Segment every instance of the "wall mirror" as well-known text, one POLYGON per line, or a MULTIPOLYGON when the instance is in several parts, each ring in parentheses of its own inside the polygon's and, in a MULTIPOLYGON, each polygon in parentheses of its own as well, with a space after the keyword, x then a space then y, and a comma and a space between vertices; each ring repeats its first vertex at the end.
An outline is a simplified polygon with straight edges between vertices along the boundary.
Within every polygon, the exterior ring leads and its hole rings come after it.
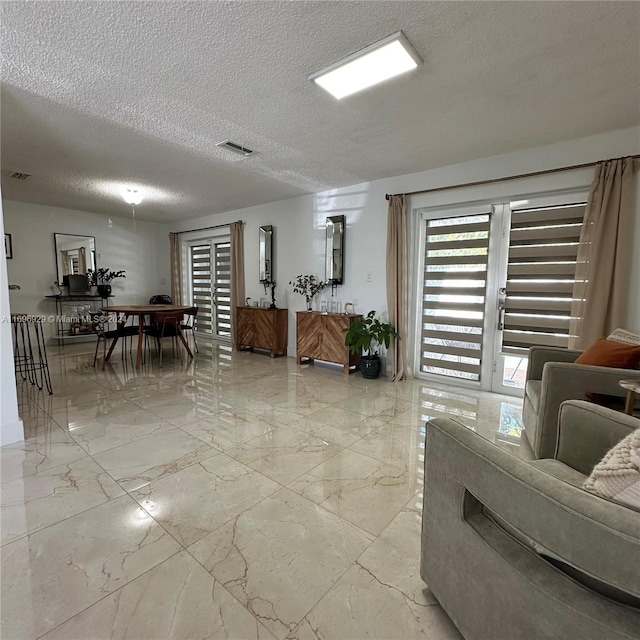
POLYGON ((260 283, 271 283, 273 279, 272 245, 273 237, 273 229, 272 225, 267 225, 259 227, 259 265, 260 283))
POLYGON ((62 283, 65 276, 74 275, 86 275, 89 269, 96 270, 95 237, 69 234, 54 233, 57 274, 57 282, 62 283))
POLYGON ((345 215, 327 217, 326 222, 326 279, 331 285, 343 284, 344 268, 345 215))

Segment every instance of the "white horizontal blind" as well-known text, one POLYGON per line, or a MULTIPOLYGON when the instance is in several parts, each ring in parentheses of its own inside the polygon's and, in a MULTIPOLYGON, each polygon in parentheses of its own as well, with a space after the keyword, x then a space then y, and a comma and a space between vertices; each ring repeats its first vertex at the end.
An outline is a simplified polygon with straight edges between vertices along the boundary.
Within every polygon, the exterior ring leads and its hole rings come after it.
POLYGON ((216 335, 223 337, 231 337, 231 269, 230 246, 229 242, 215 244, 215 303, 216 307, 215 312, 215 321, 216 335))
POLYGON ((461 217, 442 218, 427 221, 425 249, 425 267, 423 293, 420 367, 422 372, 469 380, 480 381, 481 371, 484 313, 486 292, 490 218, 488 213, 461 217))
POLYGON ((212 334, 212 284, 211 261, 211 245, 208 243, 190 247, 190 262, 191 282, 193 305, 199 307, 198 313, 195 323, 195 330, 201 333, 212 334))
POLYGON ((575 204, 566 206, 512 211, 508 259, 502 352, 523 355, 533 345, 568 347, 569 327, 579 239, 585 211, 585 204, 575 204))

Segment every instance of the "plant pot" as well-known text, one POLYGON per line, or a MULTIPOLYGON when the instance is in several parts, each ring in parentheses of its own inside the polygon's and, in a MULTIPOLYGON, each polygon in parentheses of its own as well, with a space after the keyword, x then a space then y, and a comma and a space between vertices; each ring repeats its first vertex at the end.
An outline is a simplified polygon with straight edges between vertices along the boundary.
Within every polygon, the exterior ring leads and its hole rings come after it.
POLYGON ((362 356, 360 364, 360 370, 363 378, 370 379, 376 379, 379 377, 381 369, 381 361, 379 356, 365 355, 367 356, 362 356))
POLYGON ((111 295, 111 291, 112 291, 111 285, 107 284, 101 284, 97 286, 97 290, 98 294, 99 295, 103 297, 107 297, 111 295))

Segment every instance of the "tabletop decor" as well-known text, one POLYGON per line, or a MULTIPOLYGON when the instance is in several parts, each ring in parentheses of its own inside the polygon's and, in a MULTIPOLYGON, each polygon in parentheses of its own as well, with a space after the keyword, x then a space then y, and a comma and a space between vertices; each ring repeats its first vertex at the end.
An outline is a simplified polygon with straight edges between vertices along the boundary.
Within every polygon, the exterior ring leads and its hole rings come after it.
POLYGON ((107 297, 111 294, 111 282, 117 278, 126 278, 125 270, 114 271, 106 268, 99 268, 94 270, 90 269, 87 272, 87 277, 91 286, 97 286, 98 294, 107 297))
POLYGON ((276 281, 272 281, 270 282, 271 294, 271 299, 272 299, 271 303, 269 307, 271 309, 277 309, 275 294, 276 281))
POLYGON ((328 286, 326 282, 316 280, 315 275, 299 275, 293 280, 288 283, 293 286, 293 291, 304 296, 306 301, 307 311, 312 311, 311 303, 314 296, 328 286))

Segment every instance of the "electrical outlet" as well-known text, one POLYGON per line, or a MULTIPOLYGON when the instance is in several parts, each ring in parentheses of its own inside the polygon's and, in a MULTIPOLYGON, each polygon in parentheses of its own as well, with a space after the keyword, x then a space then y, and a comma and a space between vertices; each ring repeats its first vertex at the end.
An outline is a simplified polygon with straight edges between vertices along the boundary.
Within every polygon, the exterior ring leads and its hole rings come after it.
POLYGON ((166 285, 166 278, 162 278, 160 281, 161 286, 162 285, 166 285))
POLYGON ((368 282, 373 282, 373 271, 367 271, 365 281, 368 282))

